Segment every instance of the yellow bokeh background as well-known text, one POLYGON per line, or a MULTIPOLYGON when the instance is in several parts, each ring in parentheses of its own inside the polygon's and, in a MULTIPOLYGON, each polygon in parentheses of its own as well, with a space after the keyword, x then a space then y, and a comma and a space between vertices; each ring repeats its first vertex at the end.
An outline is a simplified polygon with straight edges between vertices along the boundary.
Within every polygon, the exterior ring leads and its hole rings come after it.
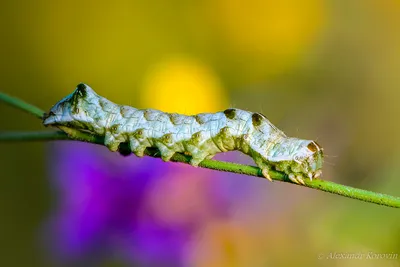
POLYGON ((247 61, 252 61, 252 65, 249 69, 243 68, 252 79, 261 79, 267 75, 276 75, 291 69, 300 63, 303 54, 318 41, 318 37, 320 37, 328 19, 328 13, 326 5, 324 1, 316 0, 309 0, 297 1, 293 0, 273 1, 260 1, 256 0, 246 1, 235 0, 235 1, 222 0, 216 2, 216 9, 214 15, 219 32, 218 33, 225 38, 225 48, 237 57, 247 61))
POLYGON ((141 91, 143 92, 140 104, 143 107, 152 107, 166 112, 187 114, 190 115, 203 112, 216 112, 222 110, 228 103, 226 92, 218 78, 207 65, 192 59, 181 56, 168 59, 155 65, 145 76, 141 91))

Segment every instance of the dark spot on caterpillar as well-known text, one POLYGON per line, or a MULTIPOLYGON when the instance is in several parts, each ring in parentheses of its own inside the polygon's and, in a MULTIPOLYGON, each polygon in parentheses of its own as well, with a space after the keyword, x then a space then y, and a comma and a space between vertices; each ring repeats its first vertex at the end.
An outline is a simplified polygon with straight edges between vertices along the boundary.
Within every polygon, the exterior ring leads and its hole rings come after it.
POLYGON ((143 111, 144 118, 148 121, 157 121, 158 119, 163 113, 157 110, 151 109, 147 109, 143 111))
POLYGON ((191 138, 193 144, 197 145, 201 140, 201 133, 200 131, 195 133, 194 133, 191 138))
POLYGON ((126 118, 129 114, 130 108, 125 106, 120 106, 120 113, 122 116, 122 117, 126 118))
POLYGON ((320 150, 320 147, 316 142, 312 141, 314 142, 310 142, 307 146, 308 149, 313 152, 316 152, 320 150))
POLYGON ((177 118, 177 114, 173 113, 169 114, 168 113, 169 120, 170 118, 171 123, 175 125, 177 123, 176 118, 177 118))
POLYGON ((253 126, 260 126, 264 117, 264 116, 258 113, 253 113, 252 118, 252 122, 253 126))
POLYGON ((86 87, 86 85, 82 83, 81 83, 79 84, 78 84, 76 89, 74 93, 73 93, 70 101, 69 102, 71 103, 72 107, 78 105, 80 99, 85 98, 86 98, 87 94, 86 87))
POLYGON ((205 122, 203 118, 199 115, 195 115, 194 117, 197 123, 202 124, 206 123, 205 122))
POLYGON ((105 102, 101 100, 99 102, 100 107, 104 110, 105 104, 105 102))
POLYGON ((171 143, 172 141, 172 135, 170 132, 169 134, 165 134, 162 138, 163 142, 167 144, 171 143))
POLYGON ((151 120, 151 118, 152 112, 149 110, 145 110, 143 114, 145 119, 147 120, 151 120))
POLYGON ((82 83, 81 83, 77 85, 76 93, 80 95, 81 97, 85 98, 87 94, 86 89, 86 85, 82 83))
POLYGON ((234 119, 236 115, 236 110, 234 109, 226 109, 224 112, 225 116, 230 119, 234 119))
POLYGON ((120 125, 118 124, 116 124, 110 127, 110 132, 114 134, 116 134, 118 131, 120 125))
POLYGON ((142 139, 144 136, 143 137, 144 133, 143 129, 139 129, 134 132, 134 136, 139 139, 142 139))
POLYGON ((201 132, 197 132, 191 135, 193 136, 191 137, 189 143, 196 146, 200 143, 201 139, 201 132))
POLYGON ((80 83, 77 85, 77 88, 78 90, 82 90, 86 89, 86 85, 84 83, 80 83))

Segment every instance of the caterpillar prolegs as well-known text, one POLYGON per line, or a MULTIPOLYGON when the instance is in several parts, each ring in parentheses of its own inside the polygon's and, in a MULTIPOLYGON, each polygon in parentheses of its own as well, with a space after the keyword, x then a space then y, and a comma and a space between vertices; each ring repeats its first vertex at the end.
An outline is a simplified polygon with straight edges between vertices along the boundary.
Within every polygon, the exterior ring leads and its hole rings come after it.
POLYGON ((95 135, 104 136, 105 144, 111 151, 117 151, 120 144, 125 142, 129 143, 130 150, 137 156, 142 157, 147 147, 154 147, 158 148, 164 161, 169 161, 175 152, 184 153, 191 156, 190 164, 196 166, 205 159, 212 158, 216 153, 234 150, 238 150, 252 157, 264 176, 270 180, 269 170, 277 170, 286 173, 292 182, 304 184, 304 178, 312 179, 320 176, 323 162, 323 149, 314 141, 288 137, 280 130, 275 127, 266 117, 259 113, 255 113, 233 108, 217 113, 205 113, 189 116, 173 113, 167 113, 152 109, 138 109, 128 106, 116 104, 97 94, 88 86, 82 83, 77 86, 75 91, 54 105, 44 117, 43 125, 57 127, 72 136, 78 132, 88 132, 95 135))

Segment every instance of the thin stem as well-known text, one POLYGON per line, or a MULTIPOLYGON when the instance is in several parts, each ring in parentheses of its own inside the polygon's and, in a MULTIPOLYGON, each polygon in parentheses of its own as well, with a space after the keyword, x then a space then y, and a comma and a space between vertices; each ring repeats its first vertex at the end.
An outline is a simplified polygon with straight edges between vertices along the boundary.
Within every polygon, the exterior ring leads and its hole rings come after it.
POLYGON ((44 111, 37 107, 22 100, 8 95, 2 92, 0 92, 0 100, 6 103, 19 109, 27 112, 35 116, 41 120, 44 113, 44 111))
POLYGON ((62 140, 69 140, 69 138, 64 132, 58 131, 39 131, 33 132, 0 132, 0 141, 11 141, 9 142, 18 141, 41 141, 62 140))
MULTIPOLYGON (((311 188, 335 194, 359 200, 396 208, 400 208, 400 198, 393 196, 355 188, 324 180, 316 179, 311 180, 305 179, 305 187, 311 188)), ((75 140, 104 145, 104 138, 96 136, 86 133, 79 133, 72 139, 62 131, 55 131, 53 132, 45 131, 43 132, 26 132, 0 133, 0 141, 39 141, 62 140, 75 140)), ((205 168, 259 177, 264 178, 259 168, 252 166, 213 160, 205 160, 198 166, 205 168)), ((42 117, 43 113, 40 109, 24 102, 16 98, 13 98, 4 94, 0 93, 0 99, 18 108, 28 112, 40 118, 42 117), (39 117, 39 110, 41 114, 39 117)), ((292 183, 284 173, 275 171, 269 173, 273 180, 292 183)), ((190 157, 179 153, 175 153, 171 160, 175 162, 189 163, 190 157)), ((156 148, 149 148, 144 153, 149 156, 159 158, 160 154, 156 148)), ((120 145, 120 154, 131 154, 127 142, 120 145)))

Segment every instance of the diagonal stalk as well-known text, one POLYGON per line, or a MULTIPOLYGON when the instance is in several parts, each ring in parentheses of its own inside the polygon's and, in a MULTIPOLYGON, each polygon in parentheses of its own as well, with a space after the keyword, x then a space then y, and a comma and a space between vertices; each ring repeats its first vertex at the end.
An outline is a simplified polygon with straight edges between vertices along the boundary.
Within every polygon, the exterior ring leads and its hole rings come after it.
MULTIPOLYGON (((393 196, 360 189, 335 183, 329 181, 318 179, 309 180, 305 179, 305 185, 295 185, 303 186, 330 193, 363 201, 391 207, 400 208, 400 197, 393 196)), ((10 132, 0 133, 0 141, 39 141, 62 140, 74 140, 87 142, 102 145, 104 145, 104 138, 86 133, 78 133, 73 139, 63 132, 59 131, 43 131, 41 132, 10 132)), ((261 171, 258 167, 233 163, 213 160, 205 160, 198 166, 205 168, 216 170, 248 175, 264 178, 261 171)), ((0 92, 0 100, 29 113, 41 119, 44 113, 41 109, 17 98, 12 97, 0 92)), ((284 173, 275 171, 270 171, 270 175, 273 180, 292 183, 284 173)), ((179 153, 175 153, 171 160, 175 162, 179 162, 189 164, 190 157, 179 153)), ((160 154, 157 149, 149 148, 144 152, 148 156, 159 158, 160 154)), ((123 154, 130 154, 128 145, 125 143, 120 146, 120 152, 123 154)))

